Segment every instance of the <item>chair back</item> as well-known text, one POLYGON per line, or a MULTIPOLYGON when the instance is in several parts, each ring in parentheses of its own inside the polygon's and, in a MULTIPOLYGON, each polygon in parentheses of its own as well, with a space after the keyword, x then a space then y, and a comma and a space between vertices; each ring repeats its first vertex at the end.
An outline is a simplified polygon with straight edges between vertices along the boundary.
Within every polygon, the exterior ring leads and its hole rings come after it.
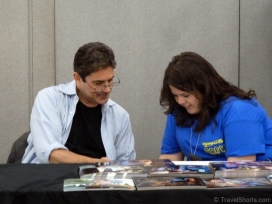
POLYGON ((30 134, 30 130, 22 135, 14 142, 12 146, 11 151, 7 160, 7 164, 10 164, 21 163, 23 156, 25 152, 25 150, 28 145, 27 139, 29 134, 30 134))

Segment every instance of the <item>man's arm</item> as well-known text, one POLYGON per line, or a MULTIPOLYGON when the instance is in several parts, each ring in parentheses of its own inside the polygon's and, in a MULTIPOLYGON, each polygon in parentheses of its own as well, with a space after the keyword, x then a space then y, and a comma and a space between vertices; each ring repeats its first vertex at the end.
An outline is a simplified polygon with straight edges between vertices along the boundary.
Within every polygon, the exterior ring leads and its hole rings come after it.
POLYGON ((49 157, 49 163, 89 163, 106 162, 110 160, 106 157, 103 157, 99 159, 97 158, 93 158, 77 154, 65 149, 57 149, 52 151, 49 157))
MULTIPOLYGON (((116 151, 116 160, 135 160, 136 158, 136 154, 134 146, 134 135, 133 135, 130 121, 128 113, 126 113, 126 112, 122 114, 122 118, 120 118, 115 122, 120 124, 114 124, 119 127, 117 132, 118 133, 113 133, 118 135, 115 137, 114 144, 116 151), (120 123, 121 120, 121 125, 120 123)), ((106 128, 110 129, 114 132, 115 132, 116 127, 115 129, 114 125, 112 125, 106 128)), ((109 155, 108 155, 110 159, 111 159, 109 155)))
MULTIPOLYGON (((33 142, 33 148, 37 157, 38 163, 79 163, 83 162, 90 163, 96 163, 100 159, 90 158, 85 156, 79 155, 69 151, 64 144, 63 133, 67 125, 67 121, 72 119, 73 115, 68 114, 65 112, 66 108, 63 104, 64 104, 65 97, 59 93, 52 89, 47 89, 38 93, 32 111, 30 124, 31 128, 31 138, 33 142)), ((70 132, 66 129, 66 136, 70 132)), ((72 104, 66 104, 67 106, 72 104)))

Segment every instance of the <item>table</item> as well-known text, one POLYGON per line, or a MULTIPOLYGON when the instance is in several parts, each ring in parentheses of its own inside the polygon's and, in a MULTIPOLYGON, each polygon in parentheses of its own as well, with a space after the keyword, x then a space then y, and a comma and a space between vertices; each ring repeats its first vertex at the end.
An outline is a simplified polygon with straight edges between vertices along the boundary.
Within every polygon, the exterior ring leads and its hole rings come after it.
POLYGON ((77 178, 78 174, 78 168, 79 164, 0 164, 0 204, 7 204, 11 203, 16 204, 32 203, 39 204, 53 204, 57 203, 74 204, 88 203, 103 204, 131 204, 167 204, 165 203, 173 204, 188 203, 192 204, 197 203, 212 203, 235 202, 235 200, 242 203, 251 201, 254 202, 261 201, 271 203, 272 201, 272 188, 246 189, 221 189, 217 190, 213 189, 192 189, 170 190, 144 191, 91 191, 69 192, 63 192, 63 180, 67 178, 77 178))

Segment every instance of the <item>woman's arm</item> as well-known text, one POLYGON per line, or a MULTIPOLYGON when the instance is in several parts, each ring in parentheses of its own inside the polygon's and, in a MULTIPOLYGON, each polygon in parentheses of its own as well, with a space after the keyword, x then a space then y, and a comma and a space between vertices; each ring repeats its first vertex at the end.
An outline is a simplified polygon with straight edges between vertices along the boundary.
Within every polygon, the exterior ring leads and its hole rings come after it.
POLYGON ((265 113, 260 104, 256 101, 249 101, 237 98, 230 98, 224 108, 224 115, 223 130, 225 146, 226 152, 225 153, 228 161, 248 160, 253 161, 257 160, 256 155, 259 154, 264 154, 266 151, 265 147, 266 143, 265 138, 265 131, 263 121, 264 117, 267 117, 265 113))
POLYGON ((235 157, 229 157, 228 156, 227 161, 256 161, 256 155, 247 155, 249 156, 235 157))
POLYGON ((180 161, 184 160, 184 156, 182 152, 179 152, 175 154, 164 154, 160 155, 159 159, 170 159, 172 161, 180 161))

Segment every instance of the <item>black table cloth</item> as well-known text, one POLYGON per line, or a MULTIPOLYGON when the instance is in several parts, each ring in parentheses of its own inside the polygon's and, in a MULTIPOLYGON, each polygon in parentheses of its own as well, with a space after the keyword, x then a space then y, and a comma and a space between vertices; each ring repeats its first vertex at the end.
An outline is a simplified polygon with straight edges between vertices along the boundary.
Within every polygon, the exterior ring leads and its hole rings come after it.
POLYGON ((208 203, 241 202, 255 202, 272 203, 272 188, 262 188, 228 189, 192 189, 170 190, 135 191, 117 191, 113 190, 103 191, 89 191, 63 192, 63 181, 67 178, 78 178, 78 168, 79 164, 0 164, 0 204, 8 204, 12 203, 17 204, 31 203, 54 204, 66 203, 77 204, 93 203, 98 204, 132 204, 158 204, 203 203, 208 203))

